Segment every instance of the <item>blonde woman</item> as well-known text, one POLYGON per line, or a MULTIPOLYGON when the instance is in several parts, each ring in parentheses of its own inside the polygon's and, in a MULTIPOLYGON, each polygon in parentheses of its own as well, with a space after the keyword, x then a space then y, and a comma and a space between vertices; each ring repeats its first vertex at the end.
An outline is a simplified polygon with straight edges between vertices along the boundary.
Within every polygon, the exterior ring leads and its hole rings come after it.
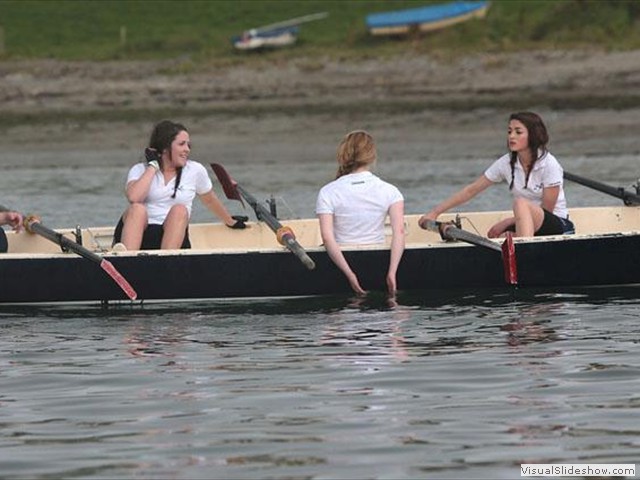
POLYGON ((390 218, 392 233, 390 261, 386 277, 387 287, 390 295, 395 296, 397 289, 396 273, 405 247, 404 238, 404 198, 396 187, 380 179, 369 170, 374 166, 377 157, 375 144, 371 135, 362 129, 348 133, 342 140, 337 149, 338 169, 336 179, 323 187, 319 193, 316 205, 316 213, 319 219, 322 238, 325 247, 331 259, 347 278, 352 289, 358 294, 365 294, 357 275, 352 269, 343 254, 340 246, 350 244, 384 244, 384 224, 387 214, 390 218))

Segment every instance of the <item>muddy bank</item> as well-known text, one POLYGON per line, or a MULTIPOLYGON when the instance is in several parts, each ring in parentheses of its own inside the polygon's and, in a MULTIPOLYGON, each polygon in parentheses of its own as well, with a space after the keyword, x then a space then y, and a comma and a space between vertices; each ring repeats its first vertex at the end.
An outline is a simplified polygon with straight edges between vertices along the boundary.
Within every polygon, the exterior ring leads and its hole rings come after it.
POLYGON ((503 150, 506 115, 516 109, 534 109, 543 115, 551 131, 553 151, 572 155, 631 154, 640 152, 640 135, 636 134, 640 110, 640 52, 568 51, 478 55, 453 59, 412 56, 352 63, 302 58, 277 64, 254 62, 249 66, 204 67, 176 61, 91 63, 85 62, 29 61, 0 63, 1 145, 4 152, 0 161, 4 166, 61 164, 82 165, 106 159, 92 154, 93 150, 111 151, 110 162, 129 164, 144 146, 153 123, 167 116, 189 125, 196 150, 202 155, 239 162, 266 161, 276 158, 297 162, 331 156, 341 135, 355 127, 372 130, 384 155, 405 154, 414 150, 425 158, 459 158, 495 155, 503 150))

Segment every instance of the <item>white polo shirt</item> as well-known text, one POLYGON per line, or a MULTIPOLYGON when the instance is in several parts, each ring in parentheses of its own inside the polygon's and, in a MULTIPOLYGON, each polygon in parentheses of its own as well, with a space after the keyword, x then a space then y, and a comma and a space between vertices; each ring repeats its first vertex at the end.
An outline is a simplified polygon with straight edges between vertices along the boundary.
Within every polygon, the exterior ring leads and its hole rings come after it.
MULTIPOLYGON (((548 151, 543 157, 536 161, 532 170, 525 189, 525 171, 518 160, 515 164, 514 186, 511 191, 514 197, 522 197, 539 206, 542 204, 543 188, 560 186, 559 193, 553 213, 558 217, 567 218, 568 214, 563 186, 563 170, 557 159, 548 151)), ((510 161, 510 154, 505 154, 493 163, 484 173, 485 177, 496 184, 504 181, 510 184, 512 176, 510 161)))
MULTIPOLYGON (((157 171, 152 181, 149 192, 144 202, 148 215, 148 223, 162 225, 171 207, 177 204, 185 205, 191 217, 192 204, 195 196, 204 194, 213 189, 212 182, 204 166, 194 161, 188 160, 182 170, 181 180, 176 193, 176 198, 172 198, 176 176, 165 185, 162 172, 157 171)), ((147 168, 147 163, 138 163, 131 168, 128 174, 127 183, 139 179, 147 168)))
POLYGON ((326 185, 319 192, 316 205, 316 214, 332 214, 334 218, 334 232, 336 240, 339 244, 345 244, 362 243, 367 244, 384 242, 384 222, 391 205, 404 200, 402 195, 396 187, 382 180, 370 172, 366 171, 342 176, 326 185))

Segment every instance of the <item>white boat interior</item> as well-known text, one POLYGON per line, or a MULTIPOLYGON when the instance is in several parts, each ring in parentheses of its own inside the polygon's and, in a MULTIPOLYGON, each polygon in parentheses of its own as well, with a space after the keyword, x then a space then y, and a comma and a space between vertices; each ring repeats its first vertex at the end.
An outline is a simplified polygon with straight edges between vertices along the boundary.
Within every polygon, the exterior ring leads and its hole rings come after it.
MULTIPOLYGON (((210 223, 190 224, 189 231, 192 246, 192 250, 168 251, 153 251, 159 254, 187 254, 208 253, 215 251, 242 251, 284 249, 277 241, 276 236, 264 222, 247 222, 247 228, 243 230, 233 230, 220 223, 210 223)), ((608 234, 640 234, 640 206, 618 206, 616 207, 591 207, 570 209, 570 218, 575 224, 577 234, 562 236, 567 239, 608 234)), ((58 245, 38 235, 22 231, 21 233, 7 232, 9 251, 4 256, 65 255, 58 245)), ((513 214, 509 211, 494 211, 492 212, 466 212, 443 214, 438 220, 445 222, 459 218, 461 228, 484 237, 492 224, 513 214)), ((113 227, 87 227, 80 230, 82 246, 99 254, 116 255, 137 255, 139 251, 120 251, 112 249, 113 227)), ((451 242, 445 242, 440 238, 439 234, 421 229, 418 224, 419 215, 405 215, 405 232, 407 248, 418 248, 444 246, 451 246, 451 242)), ((317 219, 305 219, 280 220, 283 225, 291 228, 301 246, 310 251, 323 249, 319 227, 317 219)), ((56 229, 73 241, 77 241, 75 229, 56 229)), ((348 245, 346 249, 380 248, 385 246, 377 245, 348 245)), ((515 242, 530 241, 544 241, 551 237, 538 237, 534 238, 516 238, 515 242)), ((387 224, 387 246, 390 242, 391 230, 387 224)), ((501 239, 494 240, 501 243, 501 239)))

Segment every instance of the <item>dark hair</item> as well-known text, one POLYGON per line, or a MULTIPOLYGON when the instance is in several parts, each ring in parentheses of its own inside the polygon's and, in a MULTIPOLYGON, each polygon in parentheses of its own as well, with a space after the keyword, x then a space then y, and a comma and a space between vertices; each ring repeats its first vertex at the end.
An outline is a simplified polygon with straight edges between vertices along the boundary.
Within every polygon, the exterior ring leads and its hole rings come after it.
MULTIPOLYGON (((536 161, 543 157, 547 152, 547 145, 549 141, 549 136, 545 125, 540 116, 536 113, 524 111, 513 113, 509 116, 509 121, 516 120, 520 122, 527 128, 528 134, 528 147, 533 161, 531 170, 536 161)), ((509 188, 511 190, 514 184, 515 170, 515 164, 517 160, 517 152, 510 152, 511 182, 509 188)), ((526 173, 524 188, 527 188, 527 185, 530 171, 526 173)))
MULTIPOLYGON (((183 131, 188 132, 187 128, 184 125, 167 120, 164 120, 155 125, 149 141, 149 147, 155 150, 160 157, 165 150, 168 150, 171 154, 171 144, 179 133, 183 131)), ((182 171, 182 166, 177 169, 177 174, 172 198, 176 198, 176 193, 181 179, 182 171)), ((162 167, 162 162, 160 161, 161 169, 162 167)))

